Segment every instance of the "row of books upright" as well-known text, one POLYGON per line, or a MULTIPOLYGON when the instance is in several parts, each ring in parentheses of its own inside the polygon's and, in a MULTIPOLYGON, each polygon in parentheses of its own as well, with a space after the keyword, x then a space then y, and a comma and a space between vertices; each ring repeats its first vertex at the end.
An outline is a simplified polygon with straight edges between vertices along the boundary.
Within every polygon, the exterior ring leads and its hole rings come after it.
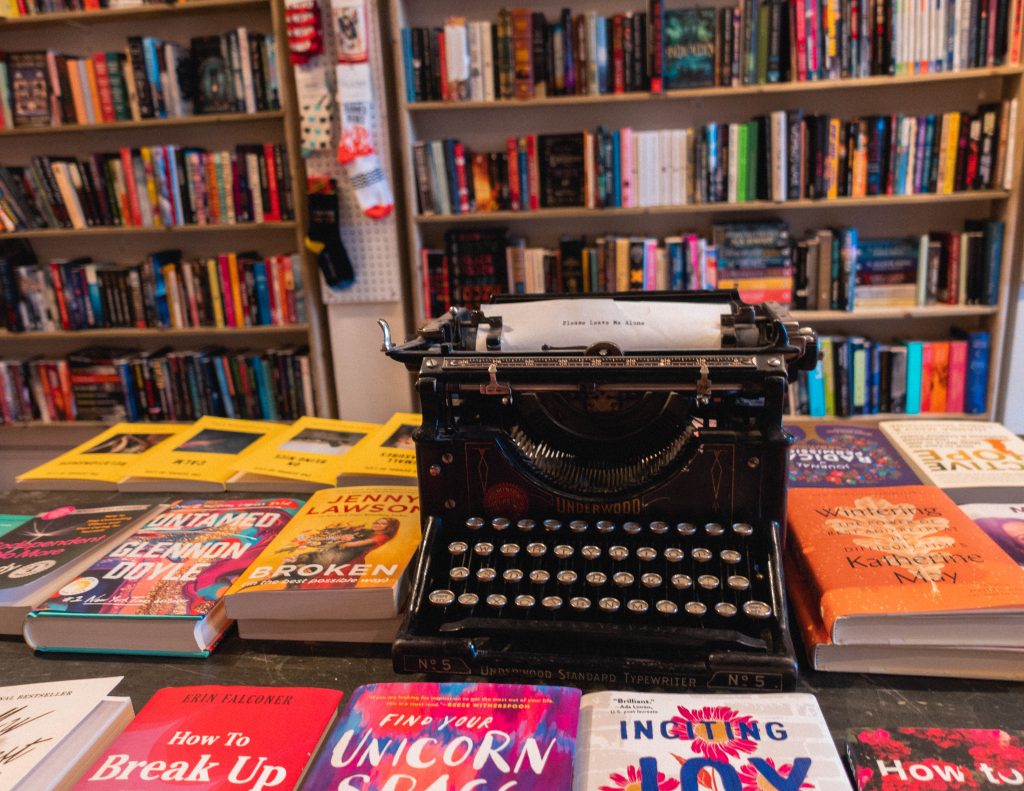
POLYGON ((13 18, 43 15, 50 13, 56 13, 139 7, 149 5, 167 5, 175 0, 0 0, 0 17, 13 18))
POLYGON ((254 33, 241 26, 224 34, 192 38, 189 47, 150 36, 128 38, 124 51, 97 52, 83 56, 69 56, 52 50, 0 53, 0 128, 40 127, 179 117, 211 113, 252 112, 281 109, 273 34, 254 33))
POLYGON ((231 252, 205 258, 183 259, 180 249, 154 252, 139 264, 96 263, 87 257, 39 264, 27 244, 0 241, 0 325, 12 332, 44 332, 106 328, 158 328, 284 326, 305 323, 306 314, 300 256, 279 255, 263 257, 253 252, 231 252))
POLYGON ((741 123, 711 123, 699 128, 636 131, 629 127, 560 134, 532 134, 508 138, 503 152, 474 152, 456 139, 417 141, 412 150, 419 211, 423 216, 565 208, 624 208, 895 195, 946 194, 967 190, 1009 189, 1015 174, 1013 161, 1017 99, 979 107, 974 113, 952 112, 919 116, 893 115, 848 119, 781 110, 741 123))
POLYGON ((955 328, 950 340, 911 340, 883 343, 859 336, 821 336, 822 356, 813 372, 803 372, 790 384, 788 407, 789 413, 823 417, 899 413, 910 414, 933 413, 955 413, 982 414, 986 412, 991 338, 989 332, 982 330, 963 331, 955 328))
POLYGON ((45 359, 41 358, 0 360, 0 415, 4 424, 31 421, 53 422, 83 420, 179 421, 196 419, 204 415, 265 420, 294 419, 315 412, 309 356, 306 347, 273 349, 261 352, 231 352, 214 348, 202 350, 140 352, 128 349, 91 347, 63 358, 45 359))
POLYGON ((449 17, 436 26, 402 29, 406 98, 407 102, 525 100, 550 96, 595 95, 862 77, 936 73, 1017 63, 1021 57, 1021 0, 939 0, 933 3, 873 0, 743 0, 737 6, 666 9, 663 0, 650 0, 645 10, 629 10, 605 16, 595 11, 574 12, 565 7, 554 20, 529 8, 500 9, 495 21, 449 17))
POLYGON ((121 149, 118 153, 99 153, 83 159, 35 156, 29 166, 0 166, 0 227, 7 231, 53 228, 84 228, 96 226, 165 227, 291 220, 295 218, 287 156, 282 144, 238 144, 234 150, 209 151, 173 145, 121 149))

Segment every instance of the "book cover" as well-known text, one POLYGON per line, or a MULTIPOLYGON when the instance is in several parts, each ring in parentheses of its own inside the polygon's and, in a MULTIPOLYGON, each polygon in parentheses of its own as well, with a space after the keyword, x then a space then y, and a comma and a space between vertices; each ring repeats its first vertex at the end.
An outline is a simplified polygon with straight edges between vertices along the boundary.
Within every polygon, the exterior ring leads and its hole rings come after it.
POLYGON ((49 126, 51 122, 50 89, 47 74, 46 52, 42 51, 32 52, 10 52, 7 56, 8 75, 14 127, 36 127, 49 126))
POLYGON ((342 459, 342 469, 338 482, 371 483, 370 478, 386 481, 395 479, 416 477, 416 457, 413 433, 421 424, 421 415, 413 413, 395 413, 384 425, 371 432, 356 444, 342 459))
POLYGON ((308 791, 330 788, 371 789, 391 787, 422 788, 504 788, 519 791, 548 791, 571 788, 580 695, 579 690, 560 687, 478 683, 423 683, 372 684, 356 688, 347 708, 319 750, 300 789, 308 791))
POLYGON ((715 68, 715 8, 684 8, 664 10, 664 88, 671 90, 714 86, 715 68))
POLYGON ((580 717, 574 791, 688 791, 692 789, 817 789, 821 791, 844 791, 851 787, 814 695, 806 694, 731 694, 726 696, 624 692, 597 692, 583 696, 580 717))
POLYGON ((1024 504, 1016 503, 969 503, 959 505, 963 511, 1019 565, 1024 566, 1024 504))
POLYGON ((28 521, 33 517, 26 515, 0 514, 0 536, 4 535, 28 521))
POLYGON ((417 487, 374 486, 325 489, 316 493, 231 586, 226 601, 228 615, 232 618, 302 617, 309 619, 339 618, 345 616, 372 619, 396 616, 403 602, 410 562, 420 542, 420 507, 417 487))
POLYGON ((957 420, 924 420, 920 421, 884 421, 879 424, 881 429, 910 465, 916 469, 923 481, 944 489, 980 487, 1024 486, 1024 442, 1005 427, 995 422, 957 420))
POLYGON ((895 449, 877 428, 844 423, 808 422, 787 423, 786 428, 793 438, 789 453, 789 483, 790 487, 858 488, 918 484, 919 480, 895 449))
POLYGON ((926 787, 940 791, 944 789, 998 789, 1020 784, 1014 782, 1024 774, 1024 741, 1020 735, 996 729, 983 729, 898 727, 894 728, 865 728, 851 732, 846 749, 858 791, 914 791, 926 787))
POLYGON ((73 787, 75 791, 138 791, 143 788, 260 791, 266 789, 285 791, 295 788, 324 731, 330 725, 343 694, 333 690, 303 687, 219 686, 166 687, 155 692, 133 721, 73 787))
POLYGON ((582 133, 571 134, 537 135, 537 145, 539 156, 540 208, 581 207, 585 205, 584 188, 584 145, 582 133))

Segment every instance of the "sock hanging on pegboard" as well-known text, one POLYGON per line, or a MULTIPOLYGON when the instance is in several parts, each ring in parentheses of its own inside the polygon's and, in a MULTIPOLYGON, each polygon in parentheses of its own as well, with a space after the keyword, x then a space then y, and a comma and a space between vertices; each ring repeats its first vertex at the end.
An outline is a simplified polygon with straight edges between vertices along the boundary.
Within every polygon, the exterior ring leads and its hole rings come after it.
POLYGON ((338 161, 343 167, 363 212, 374 220, 389 216, 394 208, 394 202, 389 182, 371 141, 368 125, 374 102, 371 67, 369 61, 369 43, 366 4, 365 0, 332 0, 331 6, 338 46, 338 63, 336 67, 336 85, 341 125, 341 138, 338 149, 338 161))
POLYGON ((293 66, 301 123, 301 153, 306 158, 315 153, 328 150, 330 146, 333 109, 333 92, 329 84, 330 73, 325 67, 323 52, 323 34, 320 8, 317 0, 285 0, 285 9, 290 61, 293 66))
POLYGON ((305 247, 317 257, 318 266, 329 286, 334 289, 343 289, 351 286, 355 278, 354 269, 339 234, 339 209, 338 196, 335 182, 325 177, 308 177, 307 182, 307 195, 309 214, 309 230, 305 240, 305 247))

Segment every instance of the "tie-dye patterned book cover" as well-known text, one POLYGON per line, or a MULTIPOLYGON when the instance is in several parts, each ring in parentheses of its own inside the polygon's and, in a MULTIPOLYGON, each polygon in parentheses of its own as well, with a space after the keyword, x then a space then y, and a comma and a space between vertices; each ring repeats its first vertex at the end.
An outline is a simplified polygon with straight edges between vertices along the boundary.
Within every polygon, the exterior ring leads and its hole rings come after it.
POLYGON ((870 426, 858 426, 841 423, 807 422, 787 422, 786 429, 794 439, 789 451, 789 487, 842 488, 906 485, 919 484, 917 476, 903 460, 899 453, 878 429, 870 426))
POLYGON ((849 791, 850 783, 815 697, 809 694, 729 695, 651 694, 623 692, 602 692, 585 695, 581 708, 574 791, 849 791))
POLYGON ((363 686, 355 691, 347 709, 327 737, 302 784, 302 791, 381 791, 385 789, 424 791, 431 789, 514 789, 518 791, 570 791, 580 698, 580 690, 560 687, 478 683, 386 683, 363 686))

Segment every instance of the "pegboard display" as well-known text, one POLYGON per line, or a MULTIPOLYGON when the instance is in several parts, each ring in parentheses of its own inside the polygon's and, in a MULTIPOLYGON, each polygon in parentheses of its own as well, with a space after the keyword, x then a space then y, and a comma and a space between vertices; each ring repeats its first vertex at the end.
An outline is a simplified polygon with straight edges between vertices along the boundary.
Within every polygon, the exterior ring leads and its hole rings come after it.
MULTIPOLYGON (((328 176, 338 183, 340 234, 355 271, 355 283, 347 289, 334 290, 321 278, 321 293, 326 304, 396 302, 401 300, 401 266, 395 213, 381 220, 372 220, 362 213, 342 167, 335 159, 340 131, 337 107, 331 120, 331 143, 327 150, 314 153, 305 160, 308 176, 328 176)), ((369 36, 371 42, 370 61, 375 101, 367 125, 371 132, 372 140, 392 187, 395 183, 395 175, 391 166, 390 143, 387 132, 388 127, 382 43, 377 0, 367 0, 367 20, 369 36)), ((337 35, 331 23, 330 0, 319 0, 324 24, 324 63, 333 91, 334 65, 337 61, 337 35)))

